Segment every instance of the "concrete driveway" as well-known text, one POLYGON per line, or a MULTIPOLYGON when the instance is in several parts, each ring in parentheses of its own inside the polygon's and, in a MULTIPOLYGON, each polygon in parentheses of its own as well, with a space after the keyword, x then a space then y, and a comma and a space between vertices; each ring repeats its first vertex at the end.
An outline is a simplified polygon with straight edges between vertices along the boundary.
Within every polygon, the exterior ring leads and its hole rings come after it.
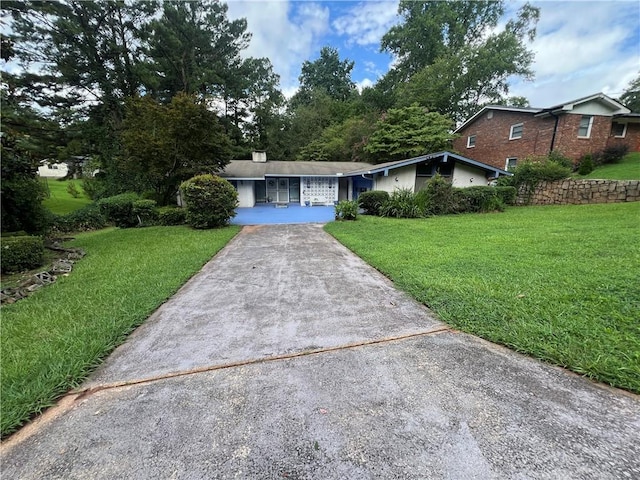
POLYGON ((446 327, 424 308, 393 288, 391 283, 323 232, 320 225, 248 227, 130 337, 80 389, 2 445, 2 478, 28 479, 147 478, 203 479, 253 478, 276 479, 411 479, 572 478, 615 479, 640 477, 640 398, 601 385, 446 327))

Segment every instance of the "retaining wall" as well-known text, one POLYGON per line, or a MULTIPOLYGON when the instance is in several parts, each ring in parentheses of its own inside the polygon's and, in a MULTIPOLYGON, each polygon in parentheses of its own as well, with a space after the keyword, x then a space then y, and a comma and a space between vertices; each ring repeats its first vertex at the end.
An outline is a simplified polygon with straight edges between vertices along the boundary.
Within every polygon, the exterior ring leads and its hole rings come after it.
POLYGON ((517 199, 518 205, 577 204, 612 203, 635 201, 640 201, 640 180, 608 180, 567 179, 553 182, 541 182, 536 188, 531 196, 520 192, 517 199))

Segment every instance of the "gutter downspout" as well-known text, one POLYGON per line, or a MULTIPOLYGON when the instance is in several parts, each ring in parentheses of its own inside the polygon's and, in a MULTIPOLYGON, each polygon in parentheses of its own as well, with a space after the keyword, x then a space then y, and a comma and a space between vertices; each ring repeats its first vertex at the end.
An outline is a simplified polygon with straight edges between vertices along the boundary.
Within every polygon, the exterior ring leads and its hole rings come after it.
POLYGON ((555 114, 554 113, 553 111, 549 111, 550 115, 555 118, 555 122, 552 136, 550 148, 549 153, 552 153, 554 148, 559 119, 559 116, 555 114))

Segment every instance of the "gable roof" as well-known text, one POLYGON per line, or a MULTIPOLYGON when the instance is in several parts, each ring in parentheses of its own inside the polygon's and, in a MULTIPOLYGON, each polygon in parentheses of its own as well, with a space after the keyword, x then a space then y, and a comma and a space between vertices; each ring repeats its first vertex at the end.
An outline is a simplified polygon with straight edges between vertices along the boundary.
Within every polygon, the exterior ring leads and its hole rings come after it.
POLYGON ((451 152, 444 151, 412 158, 410 159, 384 163, 371 166, 371 168, 361 170, 349 173, 349 176, 380 173, 391 170, 431 160, 439 159, 445 163, 451 158, 459 163, 470 165, 488 172, 492 173, 497 176, 502 175, 512 175, 512 173, 506 171, 492 166, 451 152))
POLYGON ((529 113, 536 116, 542 116, 551 115, 551 113, 558 113, 569 112, 579 105, 595 101, 604 105, 610 109, 615 114, 625 114, 631 111, 619 102, 603 93, 599 92, 594 94, 566 102, 550 107, 544 108, 522 107, 515 107, 496 105, 487 105, 460 125, 454 132, 456 134, 477 120, 485 112, 491 110, 504 111, 522 113, 529 113))
POLYGON ((338 176, 347 175, 349 172, 371 167, 369 163, 349 162, 300 161, 278 161, 256 162, 249 160, 236 160, 230 162, 220 174, 220 176, 228 179, 241 180, 263 180, 267 177, 272 176, 287 176, 291 177, 306 176, 338 176))

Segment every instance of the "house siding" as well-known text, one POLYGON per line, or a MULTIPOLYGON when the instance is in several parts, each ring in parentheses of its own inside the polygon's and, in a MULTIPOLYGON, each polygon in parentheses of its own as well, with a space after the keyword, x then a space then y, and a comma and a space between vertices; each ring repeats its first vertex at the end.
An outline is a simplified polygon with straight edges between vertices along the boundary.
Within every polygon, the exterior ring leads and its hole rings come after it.
POLYGON ((455 163, 452 184, 455 187, 461 187, 461 188, 473 186, 486 186, 488 183, 485 173, 480 169, 471 166, 455 163))
POLYGON ((629 151, 640 151, 640 123, 628 123, 626 132, 625 137, 621 138, 617 138, 610 133, 607 142, 607 146, 613 146, 626 145, 629 149, 629 151))
POLYGON ((398 189, 407 189, 414 190, 416 177, 416 165, 410 165, 401 168, 390 170, 389 175, 385 177, 383 173, 376 174, 374 180, 374 190, 382 190, 391 193, 398 189))

